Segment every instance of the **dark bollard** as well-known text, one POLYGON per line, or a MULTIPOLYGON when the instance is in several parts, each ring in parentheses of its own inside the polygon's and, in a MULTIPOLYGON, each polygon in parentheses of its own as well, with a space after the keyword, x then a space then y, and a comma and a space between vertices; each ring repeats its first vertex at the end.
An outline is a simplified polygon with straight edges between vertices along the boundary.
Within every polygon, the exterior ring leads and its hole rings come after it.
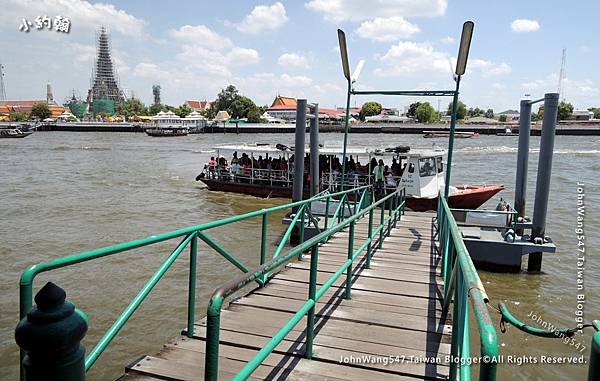
POLYGON ((17 343, 26 354, 22 362, 25 381, 37 381, 41 380, 52 381, 80 381, 85 380, 85 349, 80 343, 87 331, 87 322, 80 314, 75 312, 75 306, 70 302, 65 300, 66 294, 64 290, 49 281, 35 296, 36 306, 18 324, 15 331, 15 338, 17 343))

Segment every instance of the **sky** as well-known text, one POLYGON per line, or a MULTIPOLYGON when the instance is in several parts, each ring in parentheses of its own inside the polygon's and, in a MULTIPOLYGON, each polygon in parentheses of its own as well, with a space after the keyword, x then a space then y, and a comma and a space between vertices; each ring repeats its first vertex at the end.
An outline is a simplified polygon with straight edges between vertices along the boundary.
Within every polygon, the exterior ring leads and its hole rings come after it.
MULTIPOLYGON (((52 83, 55 99, 61 103, 73 93, 85 99, 90 83, 95 55, 95 32, 99 26, 107 26, 111 32, 113 58, 122 89, 147 104, 152 103, 152 84, 161 84, 163 103, 177 106, 188 100, 213 100, 220 89, 232 84, 260 105, 270 104, 276 95, 305 98, 324 107, 344 107, 346 86, 341 68, 336 29, 341 28, 346 31, 351 68, 362 58, 367 62, 354 88, 385 90, 454 89, 450 66, 457 54, 462 24, 466 19, 476 22, 466 73, 461 80, 461 98, 469 107, 492 108, 497 112, 518 108, 519 100, 529 94, 535 99, 543 97, 544 92, 557 92, 562 52, 566 48, 565 76, 563 80, 563 98, 577 109, 600 106, 600 78, 597 27, 600 1, 588 0, 567 3, 555 0, 504 1, 411 0, 181 1, 152 1, 136 0, 101 2, 77 0, 0 0, 0 62, 3 66, 7 99, 45 99, 47 81, 52 83), (53 19, 57 16, 70 19, 70 33, 36 28, 35 20, 37 16, 53 19), (19 30, 23 18, 32 22, 29 33, 19 30)), ((450 98, 375 97, 353 97, 352 107, 371 100, 402 110, 414 101, 428 101, 436 108, 446 109, 450 98)))

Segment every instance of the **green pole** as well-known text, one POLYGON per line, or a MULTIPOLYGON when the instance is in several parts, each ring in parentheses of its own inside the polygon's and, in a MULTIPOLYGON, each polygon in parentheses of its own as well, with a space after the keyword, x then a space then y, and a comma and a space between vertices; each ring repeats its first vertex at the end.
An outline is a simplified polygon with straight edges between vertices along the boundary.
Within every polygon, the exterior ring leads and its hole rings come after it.
POLYGON ((206 323, 205 365, 205 372, 204 379, 208 381, 218 381, 219 365, 219 353, 220 331, 220 317, 223 300, 224 299, 220 296, 213 297, 209 303, 207 312, 206 323))
POLYGON ((197 258, 197 236, 195 232, 192 239, 191 238, 190 247, 189 283, 188 290, 188 318, 187 337, 192 338, 194 334, 195 309, 196 287, 197 258))
MULTIPOLYGON (((266 258, 266 245, 267 237, 268 217, 268 213, 264 213, 262 217, 262 224, 261 241, 260 264, 261 265, 265 264, 266 258)), ((262 279, 262 283, 263 287, 266 282, 267 278, 266 274, 262 279)))
POLYGON ((379 227, 380 229, 380 235, 378 245, 378 249, 381 249, 383 242, 384 234, 384 230, 386 228, 382 225, 384 225, 384 219, 385 213, 384 206, 385 202, 382 202, 381 205, 381 211, 379 227))
POLYGON ((349 129, 349 121, 350 113, 349 111, 351 95, 351 81, 352 80, 348 79, 347 86, 347 98, 346 107, 345 126, 344 130, 343 151, 342 165, 341 184, 341 189, 343 192, 345 183, 346 161, 347 143, 349 129))
POLYGON ((592 348, 590 353, 588 375, 588 381, 598 380, 600 377, 600 330, 600 321, 596 320, 592 322, 597 331, 592 338, 592 348))
POLYGON ((366 268, 370 270, 370 265, 372 253, 373 224, 373 209, 370 209, 369 212, 368 234, 368 237, 370 240, 368 244, 367 251, 366 268))
MULTIPOLYGON (((318 257, 318 244, 312 247, 310 267, 309 282, 309 299, 316 303, 316 285, 317 279, 318 257)), ((306 358, 311 360, 313 353, 314 329, 315 305, 314 305, 308 310, 307 321, 306 352, 306 358)))
POLYGON ((349 232, 348 253, 348 259, 351 261, 347 269, 346 283, 345 298, 347 299, 351 299, 352 274, 353 273, 352 268, 353 249, 354 243, 354 237, 355 223, 353 220, 350 224, 349 232))
POLYGON ((458 99, 460 82, 461 77, 460 75, 456 77, 456 87, 453 98, 453 102, 451 118, 450 133, 448 147, 448 156, 446 170, 446 174, 444 196, 447 201, 449 194, 449 190, 451 175, 451 170, 453 151, 456 124, 458 103, 458 99))

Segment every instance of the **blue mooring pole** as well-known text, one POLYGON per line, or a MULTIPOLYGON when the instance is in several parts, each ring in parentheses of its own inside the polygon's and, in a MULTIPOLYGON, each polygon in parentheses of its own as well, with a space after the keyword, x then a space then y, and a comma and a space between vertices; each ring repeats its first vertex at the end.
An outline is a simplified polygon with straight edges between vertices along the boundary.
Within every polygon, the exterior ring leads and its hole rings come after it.
MULTIPOLYGON (((549 199, 553 152, 558 111, 559 93, 546 93, 544 99, 544 113, 541 138, 535 196, 531 238, 532 242, 544 241, 548 201, 549 199)), ((542 252, 537 252, 529 254, 527 271, 530 272, 541 272, 542 252)))
POLYGON ((80 343, 87 331, 88 326, 87 319, 83 313, 77 311, 72 303, 66 300, 66 294, 64 290, 49 281, 35 296, 36 305, 18 324, 15 331, 15 338, 18 345, 26 354, 22 362, 23 380, 28 381, 84 381, 86 376, 85 371, 85 349, 80 343))
MULTIPOLYGON (((531 118, 532 103, 528 100, 521 100, 520 105, 520 110, 518 152, 515 187, 515 196, 514 207, 518 214, 518 218, 524 218, 526 211, 526 201, 527 179, 530 140, 531 118)), ((523 229, 517 229, 517 235, 523 235, 523 229)))

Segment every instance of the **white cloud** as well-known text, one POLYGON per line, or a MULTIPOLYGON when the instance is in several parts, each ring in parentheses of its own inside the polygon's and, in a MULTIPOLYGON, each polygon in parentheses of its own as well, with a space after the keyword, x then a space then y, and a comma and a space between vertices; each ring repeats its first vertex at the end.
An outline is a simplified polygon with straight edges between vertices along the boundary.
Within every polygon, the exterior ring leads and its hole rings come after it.
POLYGON ((300 54, 294 53, 283 53, 278 59, 278 64, 284 67, 295 67, 307 69, 311 68, 308 58, 300 54))
MULTIPOLYGON (((587 79, 582 80, 567 78, 563 78, 563 91, 573 97, 576 94, 580 96, 600 95, 600 89, 591 80, 587 79)), ((558 74, 551 74, 543 78, 522 83, 521 87, 526 90, 533 90, 547 92, 556 92, 558 84, 558 74)))
POLYGON ((277 2, 272 5, 260 5, 255 7, 240 23, 236 25, 237 30, 243 33, 257 34, 265 30, 274 30, 279 28, 285 24, 288 20, 284 6, 281 2, 277 2))
POLYGON ((515 19, 511 24, 511 29, 516 32, 532 32, 537 31, 540 27, 539 23, 535 20, 523 19, 515 19))
POLYGON ((87 1, 75 0, 6 0, 2 6, 2 11, 0 14, 0 20, 7 25, 13 25, 16 21, 24 17, 32 19, 39 15, 46 15, 50 16, 59 15, 71 19, 71 34, 77 33, 81 30, 93 30, 101 26, 106 26, 112 31, 131 36, 138 36, 142 34, 145 22, 142 20, 110 4, 97 3, 93 4, 87 1))
POLYGON ((496 82, 491 85, 494 89, 502 90, 506 88, 506 85, 501 83, 496 82))
POLYGON ((455 42, 455 39, 453 37, 447 36, 448 37, 441 38, 440 41, 441 42, 445 44, 451 44, 455 42))
POLYGON ((421 0, 417 1, 407 0, 372 0, 368 2, 361 0, 312 0, 305 4, 307 8, 324 14, 325 18, 334 22, 349 21, 359 21, 371 19, 378 17, 431 17, 443 15, 447 7, 447 0, 421 0))
POLYGON ((392 41, 407 38, 420 31, 418 26, 407 21, 402 17, 379 18, 379 17, 372 20, 362 22, 358 29, 355 32, 361 37, 371 39, 377 41, 392 41))
POLYGON ((243 66, 257 63, 261 60, 257 50, 237 46, 228 38, 217 33, 204 25, 198 25, 194 26, 186 25, 178 29, 169 31, 169 35, 173 38, 181 41, 181 51, 174 57, 182 64, 188 65, 199 72, 222 77, 232 77, 231 68, 239 66, 243 66))
MULTIPOLYGON (((401 41, 390 48, 384 55, 378 58, 386 66, 375 69, 374 73, 379 76, 383 77, 408 75, 421 72, 427 73, 450 74, 455 66, 455 58, 451 58, 448 54, 435 50, 431 43, 427 42, 420 43, 409 41, 401 41)), ((469 72, 478 72, 483 77, 487 77, 511 73, 512 69, 507 63, 495 63, 489 60, 477 59, 471 59, 467 64, 467 68, 469 72)))
POLYGON ((169 35, 174 38, 184 41, 187 43, 212 49, 221 50, 229 48, 233 46, 232 41, 228 38, 220 35, 204 25, 199 25, 193 26, 189 25, 185 25, 176 30, 170 30, 169 35))
POLYGON ((430 43, 426 42, 420 43, 409 41, 402 41, 389 48, 387 53, 379 58, 381 62, 388 66, 385 68, 379 68, 375 69, 375 74, 379 76, 391 76, 406 75, 418 72, 427 72, 450 73, 449 58, 447 54, 441 52, 435 51, 430 43))
POLYGON ((508 74, 512 72, 511 66, 505 63, 495 63, 487 60, 479 59, 473 59, 468 61, 467 66, 468 70, 476 70, 480 71, 482 76, 485 77, 508 74))

